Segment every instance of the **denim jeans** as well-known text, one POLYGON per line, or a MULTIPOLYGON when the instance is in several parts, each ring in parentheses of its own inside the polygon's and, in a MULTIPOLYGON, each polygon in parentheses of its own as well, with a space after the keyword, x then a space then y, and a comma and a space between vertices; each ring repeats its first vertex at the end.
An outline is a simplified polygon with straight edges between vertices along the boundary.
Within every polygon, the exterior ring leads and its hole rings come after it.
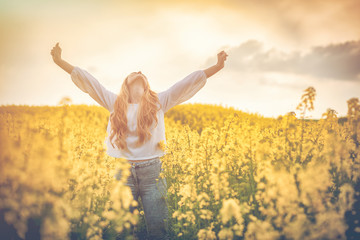
MULTIPOLYGON (((147 231, 149 239, 169 239, 168 230, 168 217, 167 194, 167 184, 165 178, 160 178, 159 175, 163 170, 161 161, 159 157, 143 162, 133 163, 128 162, 131 166, 130 169, 131 173, 128 178, 126 185, 130 187, 132 192, 133 197, 137 202, 140 195, 142 203, 143 206, 147 231)), ((114 176, 118 181, 121 177, 121 171, 118 171, 114 176)), ((137 208, 131 206, 129 211, 133 212, 137 208)))

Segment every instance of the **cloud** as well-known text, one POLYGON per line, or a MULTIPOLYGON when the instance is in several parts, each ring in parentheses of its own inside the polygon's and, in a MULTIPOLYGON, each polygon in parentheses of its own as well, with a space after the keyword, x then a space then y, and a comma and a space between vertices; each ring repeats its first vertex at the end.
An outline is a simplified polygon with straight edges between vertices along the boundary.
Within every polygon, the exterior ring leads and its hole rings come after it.
POLYGON ((265 1, 259 0, 248 1, 244 0, 228 0, 230 9, 236 9, 243 14, 246 14, 249 19, 259 24, 259 28, 263 25, 262 31, 266 32, 268 36, 276 38, 280 41, 287 39, 294 43, 293 48, 304 43, 308 46, 315 40, 322 43, 326 43, 329 38, 334 39, 334 37, 343 41, 347 39, 358 39, 360 32, 358 25, 360 18, 358 10, 360 6, 360 1, 356 0, 327 0, 329 1, 317 0, 310 1, 296 0, 291 1, 283 0, 269 0, 265 1))
POLYGON ((303 75, 308 75, 319 78, 330 78, 339 80, 360 81, 360 69, 359 65, 360 61, 360 40, 356 41, 349 41, 321 46, 314 46, 306 53, 296 51, 290 52, 286 52, 273 48, 265 50, 263 43, 256 40, 250 40, 241 44, 237 47, 230 48, 227 52, 229 54, 227 67, 237 71, 273 72, 286 73, 293 73, 303 75))

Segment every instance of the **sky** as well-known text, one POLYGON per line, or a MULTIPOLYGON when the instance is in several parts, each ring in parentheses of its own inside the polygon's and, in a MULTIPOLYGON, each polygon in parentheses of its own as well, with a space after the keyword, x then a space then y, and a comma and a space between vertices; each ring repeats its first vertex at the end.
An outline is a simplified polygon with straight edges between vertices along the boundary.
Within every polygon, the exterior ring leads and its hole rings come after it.
POLYGON ((336 110, 339 117, 347 115, 347 99, 360 97, 360 13, 360 0, 315 0, 311 1, 259 0, 209 0, 205 1, 135 0, 80 0, 75 1, 13 0, 0 0, 0 105, 57 105, 63 97, 70 97, 73 104, 99 105, 90 96, 80 90, 72 81, 70 75, 53 62, 50 52, 58 41, 62 51, 62 58, 69 63, 87 70, 108 90, 118 93, 126 76, 135 71, 141 71, 149 81, 151 89, 157 92, 163 91, 196 70, 204 70, 216 64, 218 53, 224 50, 228 55, 224 68, 207 79, 206 85, 190 99, 184 103, 199 103, 220 105, 251 113, 257 113, 266 117, 277 117, 293 111, 300 117, 300 111, 296 109, 306 88, 313 86, 316 91, 314 110, 307 113, 307 117, 318 119, 330 108, 336 110))

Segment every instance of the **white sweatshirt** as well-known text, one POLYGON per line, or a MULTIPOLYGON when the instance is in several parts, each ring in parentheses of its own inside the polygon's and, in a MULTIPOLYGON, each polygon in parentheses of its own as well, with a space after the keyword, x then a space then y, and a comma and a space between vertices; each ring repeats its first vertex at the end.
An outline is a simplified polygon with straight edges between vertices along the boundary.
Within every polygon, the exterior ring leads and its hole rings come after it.
MULTIPOLYGON (((137 114, 138 104, 128 104, 127 120, 128 120, 129 135, 126 140, 128 148, 130 153, 123 151, 116 146, 114 142, 116 135, 113 139, 114 148, 110 143, 111 126, 110 117, 109 118, 107 129, 107 134, 104 142, 106 147, 106 153, 110 156, 118 158, 124 158, 130 160, 140 160, 164 156, 167 152, 157 147, 159 142, 163 140, 163 143, 166 144, 165 132, 164 115, 171 108, 189 99, 193 96, 206 84, 207 76, 203 70, 198 70, 193 72, 181 80, 176 83, 168 89, 157 94, 162 107, 157 113, 158 121, 156 128, 152 128, 151 133, 152 134, 151 139, 139 147, 134 147, 139 137, 136 135, 137 121, 137 114)), ((89 94, 92 98, 111 113, 114 111, 114 103, 118 95, 110 91, 100 84, 98 80, 85 70, 75 65, 71 75, 72 82, 84 92, 89 94)))

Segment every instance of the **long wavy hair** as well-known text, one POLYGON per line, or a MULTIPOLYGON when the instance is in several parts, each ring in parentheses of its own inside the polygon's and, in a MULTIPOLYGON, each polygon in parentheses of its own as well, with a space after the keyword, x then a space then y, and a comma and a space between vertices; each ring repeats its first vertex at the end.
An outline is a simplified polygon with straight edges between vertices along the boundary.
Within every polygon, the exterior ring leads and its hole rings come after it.
MULTIPOLYGON (((137 116, 137 132, 138 140, 136 144, 136 147, 140 146, 151 138, 150 128, 155 120, 155 128, 158 123, 157 112, 161 107, 158 96, 155 92, 151 90, 147 78, 143 75, 144 79, 142 78, 144 85, 144 92, 138 107, 137 116)), ((118 148, 125 151, 129 151, 126 141, 129 131, 127 123, 127 112, 128 106, 130 99, 130 94, 128 80, 129 74, 125 79, 123 83, 120 91, 114 104, 114 111, 110 115, 111 127, 110 144, 114 147, 112 140, 116 135, 115 143, 118 148)))

